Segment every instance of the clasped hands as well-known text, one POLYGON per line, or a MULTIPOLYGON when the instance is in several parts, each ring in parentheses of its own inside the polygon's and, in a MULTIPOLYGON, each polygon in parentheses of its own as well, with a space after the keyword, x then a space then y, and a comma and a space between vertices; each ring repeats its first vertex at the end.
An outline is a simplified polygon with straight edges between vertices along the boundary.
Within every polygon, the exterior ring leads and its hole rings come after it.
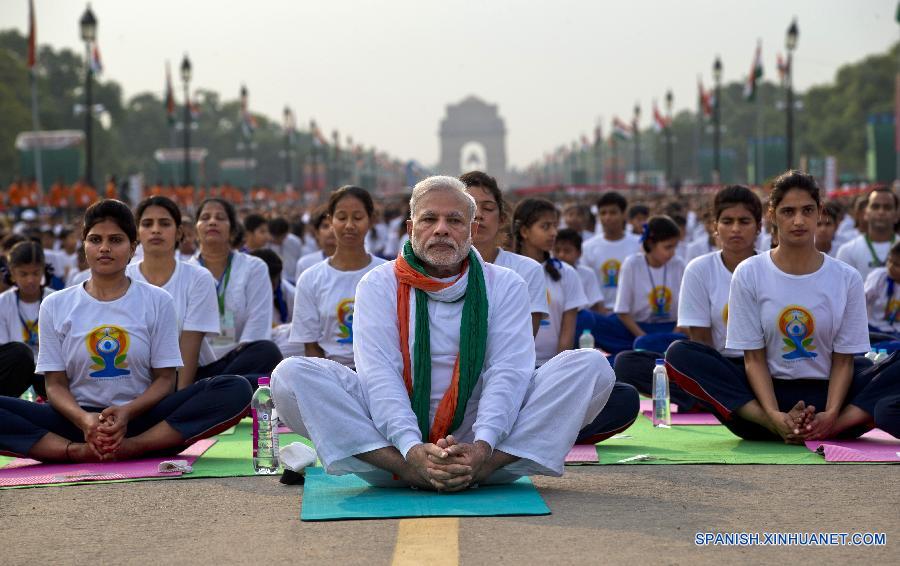
POLYGON ((123 406, 109 406, 100 413, 86 412, 79 426, 84 434, 85 442, 92 453, 100 460, 108 460, 114 458, 126 434, 129 417, 127 409, 123 406))
POLYGON ((775 412, 770 414, 769 418, 779 434, 787 444, 802 444, 808 440, 817 440, 827 438, 833 427, 837 418, 837 411, 827 411, 817 412, 813 405, 807 406, 803 401, 799 401, 789 412, 775 412))
POLYGON ((473 443, 458 443, 451 434, 435 443, 425 443, 414 446, 407 454, 407 461, 412 469, 414 477, 406 479, 413 485, 422 488, 451 492, 464 490, 482 480, 484 466, 493 453, 489 444, 483 441, 477 441, 473 443))

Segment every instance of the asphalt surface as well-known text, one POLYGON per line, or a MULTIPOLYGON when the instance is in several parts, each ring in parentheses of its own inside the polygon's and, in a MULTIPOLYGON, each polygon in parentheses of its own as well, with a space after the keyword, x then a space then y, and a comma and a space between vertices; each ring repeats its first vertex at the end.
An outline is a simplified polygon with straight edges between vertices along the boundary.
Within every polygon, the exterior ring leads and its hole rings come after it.
MULTIPOLYGON (((792 466, 636 465, 568 468, 564 478, 534 478, 553 515, 536 517, 464 518, 459 520, 459 562, 466 565, 639 563, 674 564, 787 562, 824 564, 862 561, 873 564, 896 563, 900 548, 900 467, 888 465, 792 466), (786 532, 885 533, 885 547, 696 546, 697 532, 786 532)), ((141 482, 0 491, 0 564, 161 564, 356 564, 372 566, 391 564, 397 538, 398 520, 383 520, 304 523, 298 520, 303 487, 280 485, 274 477, 255 477, 141 482)), ((455 540, 436 540, 435 545, 457 544, 455 540)))

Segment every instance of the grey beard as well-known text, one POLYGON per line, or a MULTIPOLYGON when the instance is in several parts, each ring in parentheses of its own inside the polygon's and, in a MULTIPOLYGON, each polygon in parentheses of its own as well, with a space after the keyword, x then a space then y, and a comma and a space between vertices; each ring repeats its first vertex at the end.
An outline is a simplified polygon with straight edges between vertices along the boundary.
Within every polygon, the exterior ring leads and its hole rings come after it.
MULTIPOLYGON (((424 263, 438 267, 449 267, 460 263, 467 257, 472 245, 472 238, 470 233, 467 239, 456 251, 452 256, 448 253, 433 253, 428 251, 422 243, 411 237, 410 239, 411 245, 416 256, 424 263)), ((451 241, 454 245, 456 243, 451 241)))

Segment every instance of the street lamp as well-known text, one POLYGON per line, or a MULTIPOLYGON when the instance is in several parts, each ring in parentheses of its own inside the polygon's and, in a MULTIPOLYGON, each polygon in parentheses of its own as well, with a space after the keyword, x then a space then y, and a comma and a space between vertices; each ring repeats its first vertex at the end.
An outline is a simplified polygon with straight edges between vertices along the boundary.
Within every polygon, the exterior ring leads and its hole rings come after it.
POLYGON ((786 101, 786 151, 787 169, 790 170, 793 166, 793 115, 794 107, 792 83, 793 66, 792 59, 792 55, 797 44, 799 32, 796 17, 792 22, 787 31, 786 38, 787 60, 787 67, 785 75, 786 101))
POLYGON ((285 168, 285 185, 286 187, 291 184, 291 167, 290 144, 293 127, 293 121, 291 111, 286 105, 283 110, 284 130, 284 146, 285 168))
POLYGON ((666 180, 668 185, 672 186, 673 172, 673 160, 672 127, 673 94, 670 88, 666 93, 665 100, 667 114, 666 131, 666 180))
POLYGON ((92 108, 92 88, 93 76, 91 48, 96 38, 97 21, 88 3, 86 10, 80 20, 81 39, 85 42, 86 52, 85 62, 86 68, 86 80, 85 95, 86 99, 85 110, 85 123, 86 157, 85 176, 87 184, 93 187, 93 171, 92 108))
POLYGON ((713 166, 713 184, 719 184, 721 172, 720 165, 720 124, 721 116, 720 112, 721 104, 721 89, 722 67, 721 58, 717 56, 713 65, 713 75, 715 86, 714 119, 713 144, 714 145, 713 156, 714 165, 713 166))
POLYGON ((190 61, 186 53, 182 61, 180 69, 183 83, 185 100, 184 105, 184 129, 184 186, 190 186, 191 182, 190 177, 190 140, 191 118, 190 106, 189 85, 192 74, 192 69, 190 61))
POLYGON ((639 129, 640 107, 639 103, 636 103, 634 107, 634 115, 632 128, 633 132, 634 146, 634 182, 635 186, 639 183, 640 165, 640 134, 639 129))

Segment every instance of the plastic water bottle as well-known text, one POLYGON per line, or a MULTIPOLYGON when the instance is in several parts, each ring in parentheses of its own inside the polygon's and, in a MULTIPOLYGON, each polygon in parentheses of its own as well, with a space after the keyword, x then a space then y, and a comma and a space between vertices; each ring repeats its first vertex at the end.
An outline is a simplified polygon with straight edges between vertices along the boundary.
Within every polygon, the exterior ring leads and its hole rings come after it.
POLYGON ((595 349, 595 341, 593 335, 589 329, 584 329, 582 334, 579 338, 579 349, 595 349))
POLYGON ((670 399, 668 378, 664 359, 656 359, 656 364, 653 371, 652 390, 653 395, 652 399, 653 409, 652 422, 654 427, 671 427, 670 399))
POLYGON ((878 355, 878 351, 874 348, 872 348, 864 357, 869 360, 873 362, 875 361, 875 359, 878 355))
POLYGON ((888 357, 887 350, 885 349, 879 349, 877 353, 877 354, 873 360, 874 363, 879 363, 888 357))
POLYGON ((251 414, 253 421, 253 464, 256 474, 265 475, 272 475, 278 473, 279 463, 279 447, 277 427, 278 427, 277 418, 271 391, 269 385, 270 377, 260 377, 258 381, 259 386, 251 399, 251 414))

